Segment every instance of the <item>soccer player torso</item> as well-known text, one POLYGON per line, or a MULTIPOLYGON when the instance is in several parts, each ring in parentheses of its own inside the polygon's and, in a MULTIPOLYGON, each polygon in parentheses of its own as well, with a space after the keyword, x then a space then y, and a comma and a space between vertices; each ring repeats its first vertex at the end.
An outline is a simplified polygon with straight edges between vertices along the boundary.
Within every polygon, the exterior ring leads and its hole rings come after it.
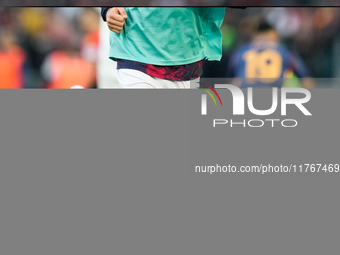
POLYGON ((127 17, 124 28, 120 34, 111 32, 110 41, 111 48, 110 57, 115 60, 120 59, 135 61, 147 64, 165 66, 184 65, 194 63, 203 59, 214 60, 220 60, 222 53, 222 34, 220 29, 224 16, 225 9, 208 7, 203 8, 185 7, 169 7, 165 8, 157 7, 126 7, 127 17))
POLYGON ((233 63, 234 75, 242 80, 241 84, 241 88, 252 87, 282 87, 284 75, 290 69, 292 57, 289 51, 281 45, 277 43, 269 41, 256 41, 246 45, 237 51, 233 58, 233 63))

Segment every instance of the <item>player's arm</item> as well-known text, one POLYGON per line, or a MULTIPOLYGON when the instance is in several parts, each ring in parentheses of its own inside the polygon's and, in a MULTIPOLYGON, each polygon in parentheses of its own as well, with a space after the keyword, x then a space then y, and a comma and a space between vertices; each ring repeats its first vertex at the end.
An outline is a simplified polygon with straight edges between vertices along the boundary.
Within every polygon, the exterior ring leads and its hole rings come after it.
POLYGON ((313 79, 310 77, 309 72, 307 68, 301 58, 296 55, 291 53, 290 60, 290 65, 295 74, 300 78, 301 82, 303 87, 307 89, 311 89, 315 88, 315 85, 313 79))
POLYGON ((307 89, 311 89, 315 88, 315 84, 312 78, 310 77, 305 77, 307 78, 303 78, 302 81, 302 86, 307 89))
POLYGON ((125 23, 125 19, 127 19, 127 15, 126 10, 122 7, 103 7, 101 11, 101 13, 103 20, 107 22, 108 28, 112 31, 116 33, 120 33, 121 32, 123 28, 125 23))
POLYGON ((227 70, 226 75, 229 78, 231 78, 230 84, 235 86, 240 87, 242 83, 242 81, 240 77, 237 77, 237 74, 236 69, 239 63, 238 64, 239 58, 239 52, 235 52, 230 58, 228 62, 227 70))

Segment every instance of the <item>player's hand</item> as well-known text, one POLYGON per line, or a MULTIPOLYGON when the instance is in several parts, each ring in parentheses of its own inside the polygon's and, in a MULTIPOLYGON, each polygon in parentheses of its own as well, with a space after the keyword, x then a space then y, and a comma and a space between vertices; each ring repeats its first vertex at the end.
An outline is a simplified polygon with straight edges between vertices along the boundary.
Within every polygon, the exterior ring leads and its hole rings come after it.
POLYGON ((113 7, 108 10, 106 14, 106 18, 107 24, 109 29, 114 32, 119 34, 122 30, 124 26, 127 15, 125 9, 122 7, 113 7))

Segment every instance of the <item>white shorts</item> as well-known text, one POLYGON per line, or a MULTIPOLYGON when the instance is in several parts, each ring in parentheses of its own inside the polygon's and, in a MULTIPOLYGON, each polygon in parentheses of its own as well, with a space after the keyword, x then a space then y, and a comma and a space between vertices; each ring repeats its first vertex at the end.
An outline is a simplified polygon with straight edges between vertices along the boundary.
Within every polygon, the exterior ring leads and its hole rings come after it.
POLYGON ((151 88, 179 89, 187 89, 199 87, 199 78, 191 81, 173 81, 156 78, 150 76, 140 71, 135 70, 131 69, 117 69, 117 75, 118 83, 119 87, 124 88, 138 89, 151 88))

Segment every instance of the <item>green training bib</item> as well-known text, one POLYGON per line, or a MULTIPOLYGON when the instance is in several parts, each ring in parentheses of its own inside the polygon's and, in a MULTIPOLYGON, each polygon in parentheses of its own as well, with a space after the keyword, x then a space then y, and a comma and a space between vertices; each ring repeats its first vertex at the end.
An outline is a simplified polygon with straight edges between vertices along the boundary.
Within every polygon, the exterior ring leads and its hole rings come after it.
POLYGON ((222 35, 220 28, 224 18, 225 8, 215 7, 206 7, 202 8, 192 7, 126 7, 127 17, 124 27, 119 35, 111 31, 110 38, 110 56, 113 60, 122 59, 135 61, 149 64, 166 66, 190 64, 204 59, 211 60, 220 60, 222 55, 222 35))

